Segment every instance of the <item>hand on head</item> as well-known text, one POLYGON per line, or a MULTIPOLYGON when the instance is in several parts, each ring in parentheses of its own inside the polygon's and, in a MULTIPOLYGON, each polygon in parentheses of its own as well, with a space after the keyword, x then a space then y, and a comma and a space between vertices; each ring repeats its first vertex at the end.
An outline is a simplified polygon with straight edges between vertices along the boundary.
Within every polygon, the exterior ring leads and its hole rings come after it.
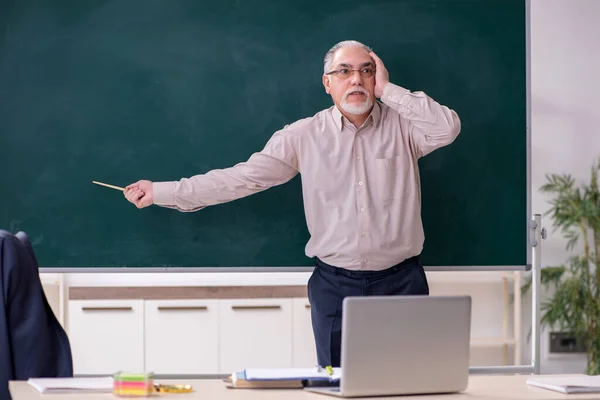
POLYGON ((375 82, 374 93, 377 98, 381 98, 383 91, 385 87, 389 81, 389 74, 382 61, 375 53, 371 51, 370 54, 371 57, 375 63, 376 70, 375 77, 375 82))
POLYGON ((141 180, 127 186, 124 191, 124 195, 127 200, 135 205, 140 209, 149 206, 153 204, 153 197, 152 182, 147 180, 141 180))

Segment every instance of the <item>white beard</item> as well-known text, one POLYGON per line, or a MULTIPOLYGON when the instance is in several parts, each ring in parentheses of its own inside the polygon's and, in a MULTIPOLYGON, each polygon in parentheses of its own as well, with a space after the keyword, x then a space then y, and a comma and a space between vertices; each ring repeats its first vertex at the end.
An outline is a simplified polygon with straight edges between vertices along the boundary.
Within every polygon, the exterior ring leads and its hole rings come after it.
POLYGON ((354 88, 350 88, 344 95, 340 105, 342 109, 346 112, 350 114, 357 115, 361 115, 369 111, 373 105, 373 101, 370 95, 364 88, 360 87, 356 87, 354 88), (357 92, 357 91, 362 93, 366 96, 366 100, 362 103, 358 104, 354 103, 349 103, 346 98, 353 92, 357 92))
POLYGON ((346 112, 350 114, 357 115, 361 115, 369 111, 373 105, 373 102, 370 96, 362 103, 358 104, 352 103, 348 103, 346 99, 342 100, 340 105, 342 109, 346 112))

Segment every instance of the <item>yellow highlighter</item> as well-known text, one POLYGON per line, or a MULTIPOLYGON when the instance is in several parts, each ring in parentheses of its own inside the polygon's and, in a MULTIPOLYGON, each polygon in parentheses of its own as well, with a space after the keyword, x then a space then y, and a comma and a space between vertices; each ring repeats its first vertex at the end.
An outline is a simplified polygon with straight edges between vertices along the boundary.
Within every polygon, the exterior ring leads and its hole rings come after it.
POLYGON ((190 385, 179 384, 173 385, 161 384, 155 383, 154 386, 156 392, 163 393, 188 393, 193 391, 193 387, 190 385))

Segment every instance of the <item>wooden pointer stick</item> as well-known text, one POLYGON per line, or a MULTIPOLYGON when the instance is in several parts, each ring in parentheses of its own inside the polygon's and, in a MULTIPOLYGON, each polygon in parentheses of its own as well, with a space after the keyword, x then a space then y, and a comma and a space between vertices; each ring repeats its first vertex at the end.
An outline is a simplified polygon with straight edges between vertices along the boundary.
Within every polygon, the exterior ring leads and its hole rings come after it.
POLYGON ((99 182, 95 181, 93 181, 93 183, 99 185, 114 189, 122 191, 126 190, 124 188, 112 185, 99 182))

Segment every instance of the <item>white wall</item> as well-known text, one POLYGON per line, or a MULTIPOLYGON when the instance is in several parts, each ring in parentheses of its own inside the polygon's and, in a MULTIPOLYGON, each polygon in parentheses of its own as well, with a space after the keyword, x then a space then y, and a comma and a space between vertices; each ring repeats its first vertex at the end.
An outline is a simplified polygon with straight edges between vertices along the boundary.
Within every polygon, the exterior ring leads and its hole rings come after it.
MULTIPOLYGON (((532 103, 532 212, 543 213, 549 208, 547 197, 539 192, 539 188, 545 181, 545 173, 569 173, 578 179, 588 179, 592 162, 600 156, 600 100, 597 96, 600 92, 600 0, 531 0, 531 81, 532 103)), ((541 368, 543 373, 555 373, 584 372, 586 358, 582 355, 557 356, 548 354, 547 332, 543 333, 541 344, 541 368)), ((542 244, 542 266, 556 265, 565 261, 568 255, 565 249, 565 242, 559 233, 552 231, 550 217, 545 217, 544 224, 550 236, 542 244)), ((528 353, 523 360, 531 360, 528 353)))

